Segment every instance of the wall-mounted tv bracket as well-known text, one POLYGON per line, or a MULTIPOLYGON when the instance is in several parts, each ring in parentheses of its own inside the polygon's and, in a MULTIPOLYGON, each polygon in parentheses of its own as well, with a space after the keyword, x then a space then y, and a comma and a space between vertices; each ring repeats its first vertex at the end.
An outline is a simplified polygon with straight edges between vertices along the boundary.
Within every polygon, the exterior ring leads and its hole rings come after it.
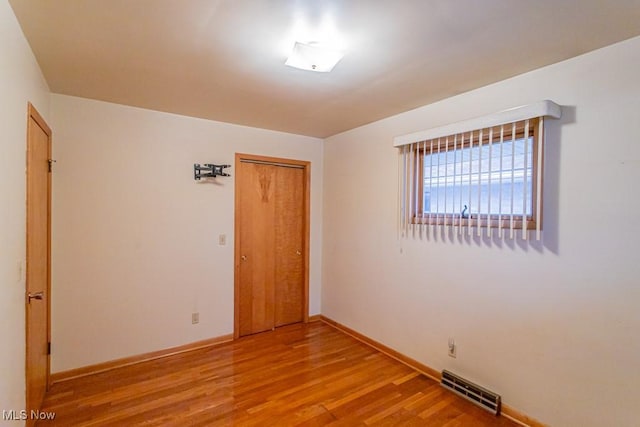
POLYGON ((206 178, 210 177, 214 178, 217 176, 232 176, 224 171, 224 169, 231 167, 231 165, 223 165, 207 164, 201 165, 196 163, 194 166, 194 179, 199 180, 202 178, 206 178))

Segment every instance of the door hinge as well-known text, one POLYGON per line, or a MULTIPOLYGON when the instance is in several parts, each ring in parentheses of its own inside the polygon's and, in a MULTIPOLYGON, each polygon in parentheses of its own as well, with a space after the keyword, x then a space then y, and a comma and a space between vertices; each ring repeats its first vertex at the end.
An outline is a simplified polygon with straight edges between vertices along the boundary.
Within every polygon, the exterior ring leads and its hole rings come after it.
POLYGON ((52 159, 48 159, 48 172, 51 173, 52 171, 52 164, 57 162, 55 161, 57 160, 52 159))
POLYGON ((47 355, 51 355, 51 342, 48 342, 47 345, 47 355))

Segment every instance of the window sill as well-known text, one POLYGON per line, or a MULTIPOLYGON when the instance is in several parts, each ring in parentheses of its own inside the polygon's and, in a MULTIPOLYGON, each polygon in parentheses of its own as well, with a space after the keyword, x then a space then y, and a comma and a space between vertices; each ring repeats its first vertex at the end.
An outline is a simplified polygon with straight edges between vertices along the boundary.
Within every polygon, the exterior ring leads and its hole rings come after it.
MULTIPOLYGON (((522 230, 523 226, 523 222, 521 217, 516 219, 506 218, 491 218, 481 217, 478 221, 478 218, 464 218, 449 216, 443 216, 433 215, 430 217, 413 217, 410 223, 414 225, 426 225, 453 226, 491 228, 496 228, 522 230)), ((525 222, 526 230, 536 230, 536 221, 529 217, 525 222)))

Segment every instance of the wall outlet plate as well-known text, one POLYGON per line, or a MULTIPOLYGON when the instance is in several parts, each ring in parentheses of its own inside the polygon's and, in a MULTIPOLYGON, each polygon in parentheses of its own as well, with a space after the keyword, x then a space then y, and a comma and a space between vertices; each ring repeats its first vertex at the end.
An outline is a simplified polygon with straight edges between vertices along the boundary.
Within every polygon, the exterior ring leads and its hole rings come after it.
POLYGON ((198 324, 199 322, 199 313, 197 312, 193 313, 192 314, 192 324, 198 324))

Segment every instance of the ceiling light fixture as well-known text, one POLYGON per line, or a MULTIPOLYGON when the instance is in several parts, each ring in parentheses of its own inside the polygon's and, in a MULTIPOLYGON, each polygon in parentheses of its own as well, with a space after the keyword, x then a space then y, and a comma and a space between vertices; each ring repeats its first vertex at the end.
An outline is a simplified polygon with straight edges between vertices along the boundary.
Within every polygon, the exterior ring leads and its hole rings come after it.
POLYGON ((345 55, 340 51, 316 42, 303 43, 301 42, 295 42, 293 50, 291 54, 285 63, 286 65, 304 70, 319 72, 330 72, 334 67, 342 58, 345 55))

